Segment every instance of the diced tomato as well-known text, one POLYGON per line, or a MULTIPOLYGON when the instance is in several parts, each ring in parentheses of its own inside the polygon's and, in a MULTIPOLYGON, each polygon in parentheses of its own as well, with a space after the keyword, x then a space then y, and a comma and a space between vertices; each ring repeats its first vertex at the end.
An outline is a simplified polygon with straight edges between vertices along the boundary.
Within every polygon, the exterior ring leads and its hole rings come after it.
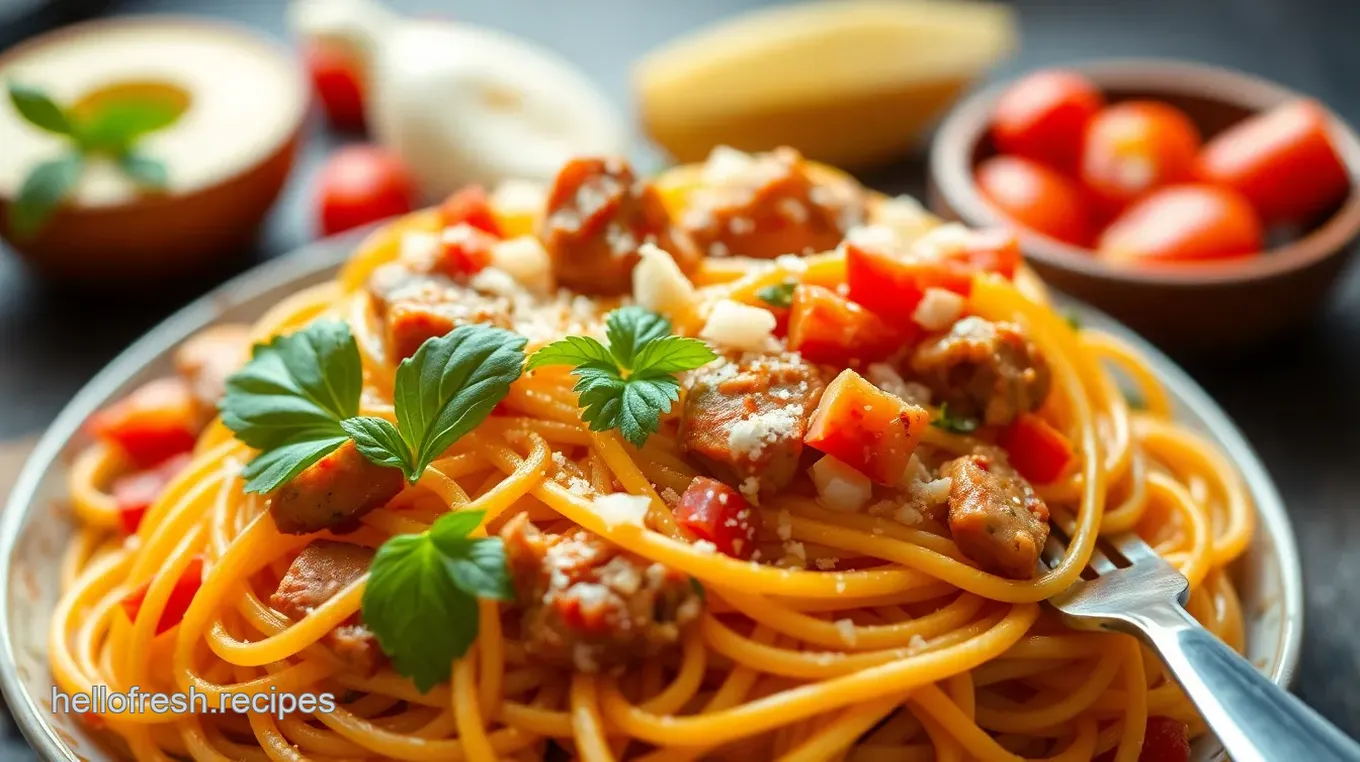
POLYGON ((1064 475, 1074 460, 1074 453, 1071 444, 1063 434, 1037 415, 1027 413, 1022 415, 1003 431, 998 442, 1008 453, 1010 463, 1029 481, 1039 483, 1050 483, 1064 475))
POLYGON ((880 389, 852 370, 846 369, 839 374, 826 389, 811 420, 804 443, 845 463, 879 484, 892 485, 901 481, 913 453, 930 421, 929 412, 880 389))
POLYGON ((1003 230, 969 230, 959 245, 928 254, 913 252, 909 255, 901 255, 850 240, 845 243, 847 278, 850 299, 896 325, 911 326, 914 313, 928 288, 940 288, 967 296, 971 291, 972 279, 976 273, 993 272, 1008 278, 1013 277, 1020 261, 1019 245, 1013 233, 1003 230))
POLYGON ((466 224, 499 238, 504 236, 491 208, 487 194, 482 186, 473 184, 466 186, 450 195, 440 206, 440 213, 446 227, 460 224, 466 224))
POLYGON ((412 211, 417 195, 415 180, 400 156, 388 148, 371 144, 355 144, 342 147, 327 159, 318 176, 316 202, 320 229, 323 235, 330 235, 412 211))
POLYGON ((1326 110, 1314 101, 1303 100, 1290 102, 1245 120, 1212 138, 1203 148, 1196 162, 1196 176, 1203 181, 1232 188, 1246 197, 1267 221, 1304 221, 1329 207, 1342 197, 1350 183, 1349 174, 1331 142, 1329 116, 1326 110))
POLYGON ((160 495, 172 479, 189 464, 192 458, 191 453, 181 453, 150 469, 139 471, 121 476, 114 481, 111 490, 118 507, 120 521, 127 534, 135 534, 148 508, 160 495))
MULTIPOLYGON (((182 619, 202 583, 203 567, 203 560, 201 556, 195 556, 191 560, 173 587, 156 629, 157 636, 177 625, 182 619)), ((150 587, 150 579, 123 598, 121 606, 130 620, 135 621, 150 587)))
POLYGON ((856 359, 869 363, 884 358, 915 338, 914 324, 908 322, 899 327, 890 325, 874 313, 826 288, 803 284, 794 289, 788 328, 788 347, 813 362, 845 366, 856 359))
MULTIPOLYGON (((1137 762, 1187 762, 1190 758, 1190 747, 1188 737, 1188 726, 1184 723, 1168 717, 1150 716, 1147 721, 1145 736, 1137 762)), ((1095 762, 1113 762, 1115 754, 1113 750, 1097 756, 1095 762)))
POLYGON ((730 486, 712 478, 700 476, 695 478, 684 492, 676 509, 675 518, 679 525, 698 539, 710 542, 723 554, 747 561, 753 553, 761 517, 751 509, 742 495, 730 486))
POLYGON ((457 278, 475 275, 491 263, 492 257, 492 248, 499 239, 468 223, 464 222, 447 229, 440 235, 441 246, 436 267, 447 275, 457 278))
POLYGON ((189 385, 180 378, 165 378, 152 381, 92 416, 88 423, 88 430, 95 437, 121 449, 138 468, 149 468, 175 455, 191 450, 197 438, 197 409, 189 385))
POLYGON ((580 597, 563 595, 555 598, 553 604, 564 625, 579 632, 588 633, 600 633, 608 631, 610 624, 609 614, 611 607, 598 600, 582 601, 580 597))

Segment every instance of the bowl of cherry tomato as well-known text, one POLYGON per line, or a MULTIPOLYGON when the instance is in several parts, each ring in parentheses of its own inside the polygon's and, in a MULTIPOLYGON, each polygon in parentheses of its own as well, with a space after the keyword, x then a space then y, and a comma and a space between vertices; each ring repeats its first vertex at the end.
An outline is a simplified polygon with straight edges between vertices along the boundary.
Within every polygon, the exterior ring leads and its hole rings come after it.
POLYGON ((1360 228, 1360 137, 1317 101, 1254 76, 1195 63, 1161 60, 1108 60, 1040 71, 980 92, 952 112, 938 131, 931 150, 929 203, 938 214, 976 226, 1006 226, 1015 229, 1030 264, 1053 286, 1105 309, 1151 339, 1171 349, 1235 348, 1278 336, 1325 305, 1332 284, 1355 251, 1360 228))

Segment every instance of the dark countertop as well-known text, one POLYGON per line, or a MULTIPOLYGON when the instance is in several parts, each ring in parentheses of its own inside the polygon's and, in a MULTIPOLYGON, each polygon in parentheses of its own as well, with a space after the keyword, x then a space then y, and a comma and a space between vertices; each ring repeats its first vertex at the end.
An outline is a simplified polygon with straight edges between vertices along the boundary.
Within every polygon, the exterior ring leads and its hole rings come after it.
MULTIPOLYGON (((1227 409, 1265 461, 1291 511, 1304 561, 1307 592, 1306 633, 1297 693, 1354 737, 1360 734, 1360 552, 1348 552, 1348 540, 1360 537, 1360 348, 1360 266, 1352 269, 1318 319, 1286 341, 1233 357, 1183 359, 1186 368, 1227 409)), ((1024 48, 997 73, 1002 76, 1039 65, 1100 56, 1173 56, 1222 64, 1260 74, 1321 98, 1352 123, 1360 123, 1360 48, 1353 40, 1360 23, 1360 4, 1350 0, 1016 0, 1024 48)), ((12 402, 0 409, 0 440, 39 430, 90 376, 141 332, 213 284, 195 281, 132 300, 113 300, 48 288, 32 280, 11 257, 0 253, 0 398, 12 402)), ((574 0, 570 2, 393 0, 390 4, 406 10, 444 15, 503 28, 546 44, 585 68, 621 103, 628 100, 628 63, 668 37, 745 8, 768 4, 759 0, 574 0)), ((245 253, 236 270, 295 248, 311 236, 309 189, 319 160, 339 139, 314 129, 284 196, 269 219, 255 251, 245 253)), ((179 12, 228 18, 286 39, 281 0, 89 0, 105 14, 179 12)), ((0 24, 0 47, 81 13, 49 8, 18 22, 0 24)), ((921 161, 918 157, 863 179, 887 190, 920 191, 921 161)), ((0 741, 0 759, 27 758, 19 745, 0 741)))

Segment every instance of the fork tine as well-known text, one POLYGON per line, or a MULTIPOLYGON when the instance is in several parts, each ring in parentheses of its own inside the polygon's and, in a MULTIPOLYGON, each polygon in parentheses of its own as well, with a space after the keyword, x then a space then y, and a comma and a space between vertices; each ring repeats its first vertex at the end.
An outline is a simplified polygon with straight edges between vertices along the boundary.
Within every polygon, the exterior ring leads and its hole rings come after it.
POLYGON ((1105 575, 1117 570, 1118 568, 1099 547, 1095 547, 1087 564, 1100 575, 1105 575))
POLYGON ((1107 539, 1131 564, 1146 563, 1156 561, 1162 561, 1161 557, 1145 542, 1135 532, 1125 532, 1107 539))
POLYGON ((1066 554, 1066 548, 1065 544, 1057 532, 1050 534, 1041 555, 1044 564, 1051 569, 1055 568, 1060 565, 1066 554))

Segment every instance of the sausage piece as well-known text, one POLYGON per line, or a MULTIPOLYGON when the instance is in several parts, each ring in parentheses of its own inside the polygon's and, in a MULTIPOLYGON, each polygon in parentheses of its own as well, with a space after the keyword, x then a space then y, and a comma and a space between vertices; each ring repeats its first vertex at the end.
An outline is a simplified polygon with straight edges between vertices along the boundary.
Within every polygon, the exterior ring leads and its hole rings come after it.
POLYGON ((704 185, 692 194, 681 224, 700 249, 712 256, 735 255, 758 258, 773 258, 783 254, 805 254, 834 249, 850 228, 862 221, 864 214, 862 193, 851 181, 817 181, 812 178, 803 157, 795 150, 784 146, 768 153, 749 155, 723 146, 715 149, 704 168, 704 185))
POLYGON ((328 529, 337 533, 352 531, 358 527, 358 520, 367 513, 385 504, 402 491, 405 483, 404 475, 399 469, 376 465, 361 454, 352 440, 346 440, 339 448, 321 459, 278 488, 271 498, 270 511, 279 531, 288 534, 306 534, 328 529))
POLYGON ((370 278, 368 288, 375 312, 385 328, 385 343, 389 361, 395 364, 413 355, 426 340, 444 335, 463 324, 484 323, 506 328, 511 328, 510 305, 506 299, 486 295, 444 276, 416 272, 399 263, 378 268, 370 278))
POLYGON ((173 358, 177 373, 188 382, 200 420, 205 423, 217 414, 217 405, 224 395, 227 378, 242 367, 250 357, 250 327, 244 324, 225 323, 207 328, 191 337, 177 348, 173 358))
POLYGON ((1007 425, 1022 413, 1036 410, 1047 396, 1051 380, 1048 365, 1036 347, 1015 323, 989 321, 977 316, 970 316, 957 321, 948 332, 919 346, 911 357, 911 367, 931 391, 935 399, 945 401, 958 415, 977 418, 986 425, 1007 425))
POLYGON ((972 454, 948 461, 940 468, 940 476, 950 479, 948 502, 948 522, 953 539, 963 554, 987 571, 1011 579, 1030 579, 1035 575, 1040 554, 1049 534, 1049 510, 1027 481, 1000 459, 980 454, 972 454))
POLYGON ((700 615, 704 603, 686 575, 622 550, 598 535, 580 529, 565 535, 545 534, 532 525, 524 513, 508 522, 501 533, 522 616, 521 631, 527 653, 537 660, 558 667, 594 673, 620 671, 657 657, 676 646, 683 629, 700 615))
MULTIPOLYGON (((295 559, 270 599, 270 605, 296 622, 327 601, 369 570, 374 554, 369 548, 349 543, 326 540, 315 540, 307 545, 295 559)), ((370 675, 386 660, 374 636, 362 623, 360 613, 356 613, 321 640, 351 669, 363 675, 370 675)))
POLYGON ((748 497, 773 495, 788 485, 796 475, 809 422, 826 385, 818 368, 795 354, 746 354, 710 364, 689 374, 680 434, 684 448, 708 460, 715 473, 739 488, 748 497))
POLYGON ((638 247, 648 241, 669 252, 682 270, 688 272, 697 267, 699 256, 687 236, 673 226, 668 212, 660 196, 650 183, 637 179, 630 165, 623 158, 576 158, 566 164, 557 176, 550 193, 540 236, 549 252, 558 281, 565 287, 582 294, 619 295, 630 292, 632 270, 639 260, 638 247))

